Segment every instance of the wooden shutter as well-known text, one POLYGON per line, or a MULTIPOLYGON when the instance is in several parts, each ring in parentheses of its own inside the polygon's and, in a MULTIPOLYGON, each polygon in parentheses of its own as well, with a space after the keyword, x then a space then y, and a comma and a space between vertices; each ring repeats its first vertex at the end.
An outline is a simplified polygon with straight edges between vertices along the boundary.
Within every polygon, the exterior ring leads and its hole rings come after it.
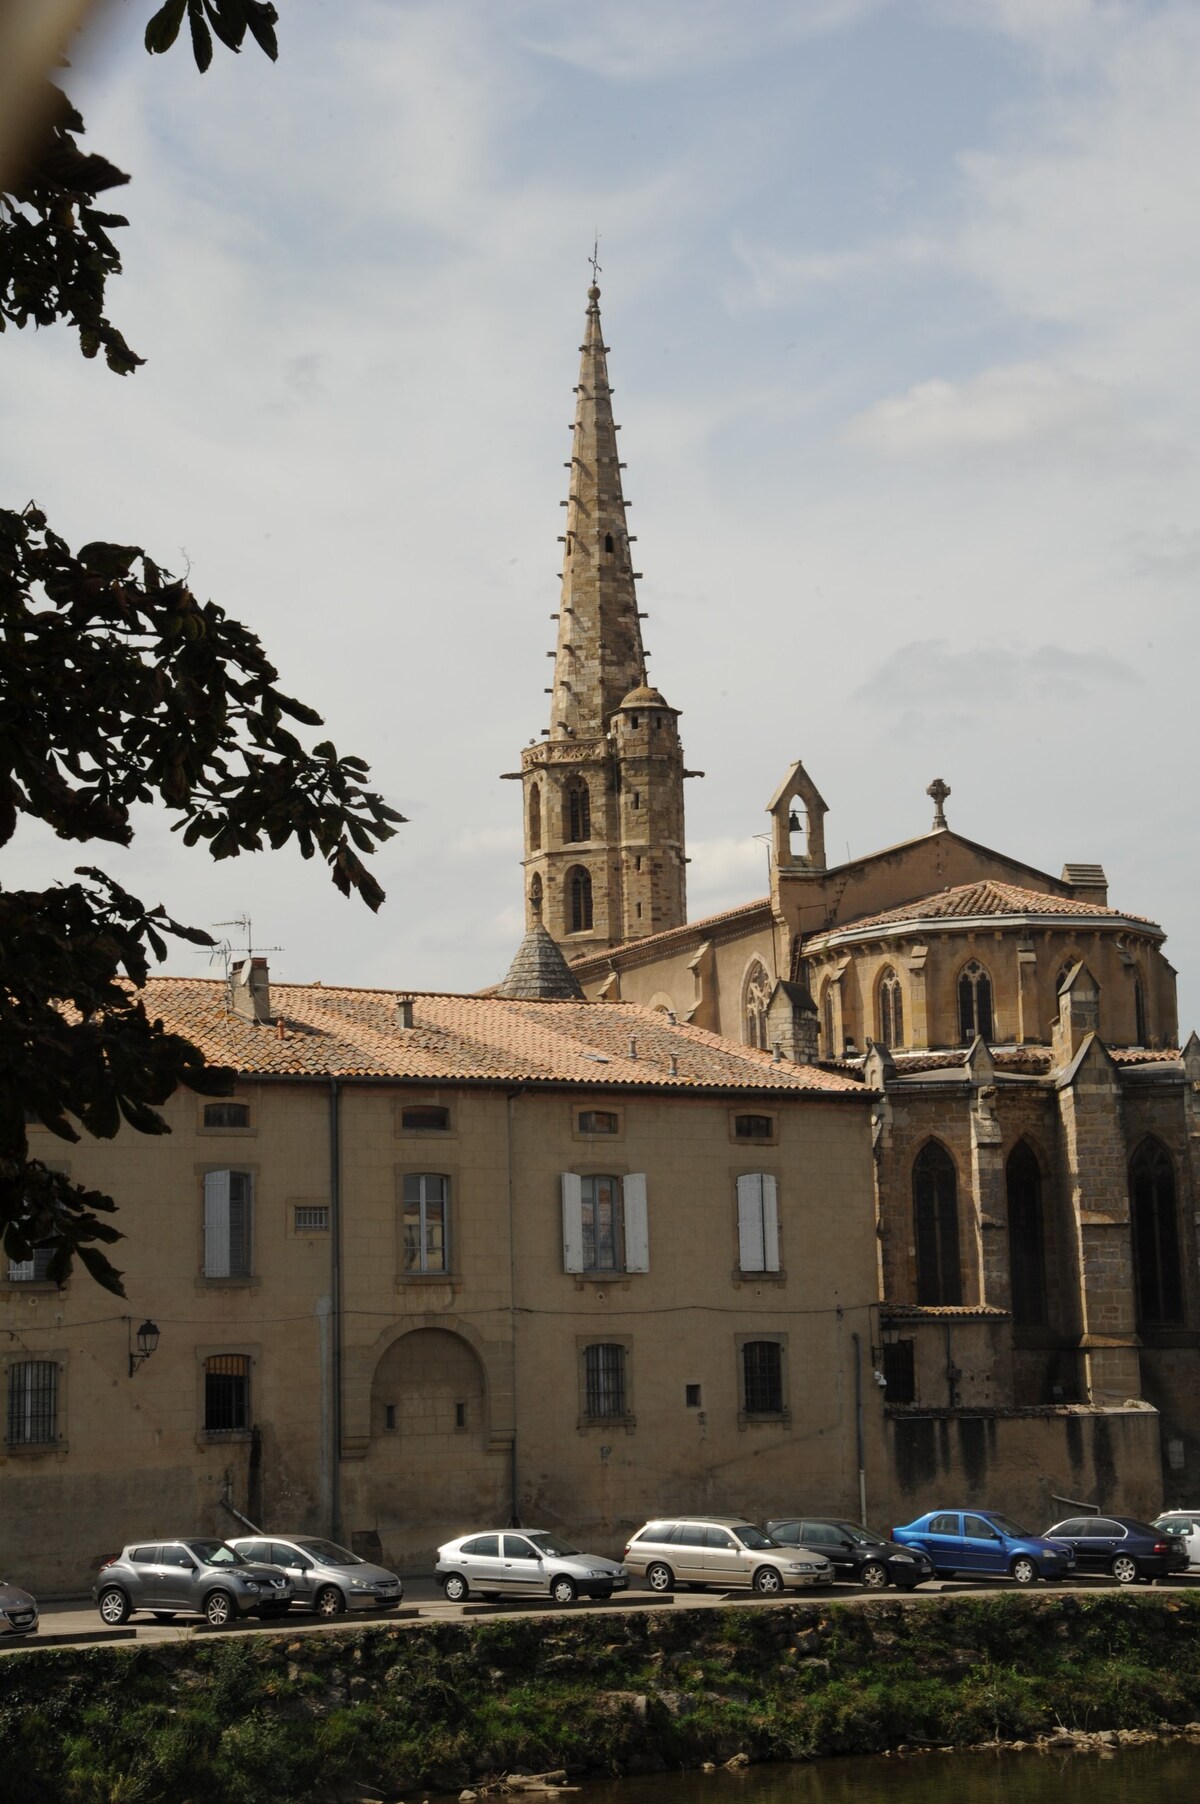
POLYGON ((645 1174, 635 1173, 626 1175, 623 1182, 625 1245, 625 1269, 630 1272, 649 1272, 648 1216, 645 1174))
POLYGON ((251 1200, 252 1178, 250 1173, 232 1172, 228 1174, 230 1186, 229 1219, 229 1275, 242 1277, 251 1275, 251 1200))
POLYGON ((777 1181, 773 1174, 765 1173, 761 1175, 762 1197, 762 1215, 763 1269, 769 1272, 778 1272, 780 1268, 780 1251, 777 1194, 777 1181))
POLYGON ((204 1275, 210 1277, 230 1277, 230 1171, 224 1170, 205 1173, 204 1181, 204 1275))
POLYGON ((763 1183, 760 1173, 744 1173, 737 1176, 738 1231, 739 1243, 739 1268, 744 1272, 765 1270, 763 1183))
POLYGON ((583 1263, 582 1182, 579 1174, 565 1171, 561 1175, 564 1272, 583 1272, 583 1263))

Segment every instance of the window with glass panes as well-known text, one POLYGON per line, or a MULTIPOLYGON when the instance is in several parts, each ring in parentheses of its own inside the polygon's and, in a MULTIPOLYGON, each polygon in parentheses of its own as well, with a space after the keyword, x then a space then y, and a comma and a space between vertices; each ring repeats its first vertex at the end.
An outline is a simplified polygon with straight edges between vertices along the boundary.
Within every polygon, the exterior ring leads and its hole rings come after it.
POLYGON ((621 1270, 623 1265, 622 1250, 620 1179, 613 1176, 589 1176, 582 1179, 583 1266, 586 1271, 621 1270))
POLYGON ((590 1419, 622 1418, 627 1412, 625 1372, 625 1347, 614 1343, 598 1343, 585 1348, 585 1412, 590 1419))
POLYGON ((6 1442, 11 1446, 32 1446, 53 1444, 57 1439, 58 1367, 56 1362, 48 1360, 28 1360, 11 1363, 8 1369, 6 1442))
POLYGON ((403 1178, 403 1268, 406 1273, 444 1272, 448 1269, 447 1250, 448 1179, 442 1174, 409 1173, 403 1178))
POLYGON ((743 1409, 746 1414, 781 1414, 783 1410, 782 1363, 782 1347, 776 1341, 749 1341, 742 1345, 743 1409))
POLYGON ((246 1430, 249 1424, 249 1356, 236 1354, 215 1355, 205 1359, 204 1374, 205 1380, 204 1429, 211 1433, 226 1433, 246 1430))

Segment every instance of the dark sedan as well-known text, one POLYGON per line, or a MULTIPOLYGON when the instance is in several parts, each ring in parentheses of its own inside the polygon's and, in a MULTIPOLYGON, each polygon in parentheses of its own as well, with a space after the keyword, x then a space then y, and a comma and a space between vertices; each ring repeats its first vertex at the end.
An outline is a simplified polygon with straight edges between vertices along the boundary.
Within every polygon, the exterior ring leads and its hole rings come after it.
POLYGON ((1081 1573, 1108 1573, 1122 1585, 1162 1577, 1188 1569, 1187 1548, 1178 1544, 1177 1538, 1136 1519, 1098 1516, 1064 1520, 1045 1532, 1048 1537, 1068 1543, 1075 1552, 1077 1571, 1081 1573))
POLYGON ((932 1561, 924 1551, 885 1540, 864 1526, 840 1519, 810 1518, 775 1519, 765 1524, 767 1533, 783 1545, 800 1545, 826 1557, 833 1567, 835 1578, 858 1582, 866 1589, 883 1589, 889 1584, 907 1590, 934 1576, 932 1561))

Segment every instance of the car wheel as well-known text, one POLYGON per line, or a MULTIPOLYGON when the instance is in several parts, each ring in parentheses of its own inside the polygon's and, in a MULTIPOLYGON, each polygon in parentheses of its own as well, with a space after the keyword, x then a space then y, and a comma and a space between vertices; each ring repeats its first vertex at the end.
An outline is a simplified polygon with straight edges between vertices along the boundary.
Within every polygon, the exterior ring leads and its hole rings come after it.
POLYGON ((567 1575, 560 1575, 552 1581, 550 1589, 551 1596, 554 1602, 561 1605, 566 1605, 574 1603, 578 1595, 578 1589, 574 1580, 567 1575))
POLYGON ((168 1611, 153 1611, 152 1614, 155 1621, 162 1623, 168 1623, 173 1621, 175 1613, 168 1611))
POLYGON ((1129 1554, 1119 1554, 1113 1559, 1110 1569, 1113 1577, 1122 1585, 1132 1584, 1137 1580, 1139 1573, 1136 1560, 1129 1554))
POLYGON ((883 1563, 872 1560, 865 1563, 859 1574, 860 1582, 865 1590, 880 1590, 886 1587, 888 1583, 888 1575, 886 1567, 883 1563))
POLYGON ((464 1576, 459 1573, 451 1573, 446 1578, 443 1586, 444 1594, 447 1600, 454 1603, 465 1601, 469 1595, 469 1586, 464 1576))
POLYGON ((762 1596, 776 1596, 783 1590, 782 1578, 776 1567, 764 1566, 757 1569, 753 1575, 752 1586, 755 1592, 762 1596))
POLYGON ((110 1626, 118 1626, 124 1624, 132 1613, 129 1601, 123 1590, 113 1587, 102 1592, 98 1600, 98 1609, 103 1621, 110 1626))
POLYGON ((326 1618, 333 1618, 343 1613, 346 1607, 344 1595, 336 1585, 326 1585, 318 1591, 314 1600, 314 1614, 326 1618))
POLYGON ((1028 1556, 1020 1556, 1013 1561, 1011 1569, 1012 1577, 1018 1585, 1025 1586, 1033 1584, 1038 1578, 1038 1569, 1035 1562, 1028 1556))
POLYGON ((228 1592, 217 1590, 210 1593, 204 1602, 204 1614, 209 1626, 215 1628, 225 1627, 235 1614, 235 1606, 233 1598, 228 1592))
POLYGON ((662 1562, 656 1562, 649 1566, 646 1573, 646 1581, 651 1590, 661 1594, 669 1592, 673 1590, 675 1582, 673 1571, 668 1565, 662 1562))

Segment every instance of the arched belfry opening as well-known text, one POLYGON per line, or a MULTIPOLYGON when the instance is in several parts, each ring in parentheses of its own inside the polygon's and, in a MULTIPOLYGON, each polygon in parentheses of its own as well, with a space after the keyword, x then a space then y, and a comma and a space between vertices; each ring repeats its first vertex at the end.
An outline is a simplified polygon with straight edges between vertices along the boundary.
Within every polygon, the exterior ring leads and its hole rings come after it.
POLYGON ((563 838, 569 843, 585 842, 591 839, 591 798, 588 784, 582 777, 571 778, 565 787, 563 799, 563 838))
POLYGON ((824 824, 827 806, 799 760, 789 770, 766 808, 773 821, 772 838, 773 860, 776 868, 797 870, 824 871, 826 867, 824 824))

